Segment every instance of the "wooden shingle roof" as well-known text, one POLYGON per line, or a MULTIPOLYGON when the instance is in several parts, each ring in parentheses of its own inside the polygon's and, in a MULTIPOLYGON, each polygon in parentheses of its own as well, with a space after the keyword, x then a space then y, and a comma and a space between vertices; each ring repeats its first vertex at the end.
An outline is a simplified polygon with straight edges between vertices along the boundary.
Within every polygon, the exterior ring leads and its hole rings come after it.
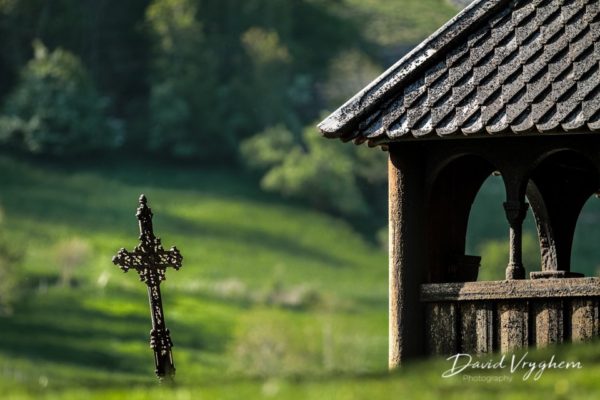
POLYGON ((600 0, 478 0, 458 15, 318 125, 324 136, 377 144, 412 138, 505 134, 528 134, 576 132, 584 133, 600 130, 600 0))

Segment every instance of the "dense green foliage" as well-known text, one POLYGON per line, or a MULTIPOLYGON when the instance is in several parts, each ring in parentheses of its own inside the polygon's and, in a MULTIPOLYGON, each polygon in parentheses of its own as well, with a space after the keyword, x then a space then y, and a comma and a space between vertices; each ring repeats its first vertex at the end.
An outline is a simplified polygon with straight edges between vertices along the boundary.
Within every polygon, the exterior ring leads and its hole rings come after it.
MULTIPOLYGON (((0 2, 0 35, 5 49, 0 56, 0 72, 4 78, 0 85, 0 143, 16 144, 30 153, 68 155, 115 146, 173 158, 183 158, 206 164, 211 163, 245 165, 246 152, 240 156, 239 147, 243 140, 278 125, 293 134, 296 145, 286 162, 263 170, 262 187, 344 214, 365 213, 364 201, 380 210, 384 201, 379 179, 361 179, 362 172, 349 174, 333 186, 354 200, 340 201, 325 184, 326 178, 340 178, 347 165, 365 161, 355 152, 316 149, 325 141, 307 140, 308 130, 323 113, 340 105, 456 11, 445 0, 407 1, 400 7, 382 0, 368 2, 312 0, 287 1, 255 0, 137 0, 122 2, 111 0, 83 1, 6 0, 0 2), (36 39, 44 43, 49 50, 31 49, 36 39), (414 21, 406 20, 405 9, 413 10, 414 21)), ((384 158, 366 156, 370 161, 384 158)), ((377 168, 385 168, 380 160, 377 168)))
POLYGON ((309 126, 303 133, 300 140, 296 141, 293 134, 282 126, 276 126, 245 141, 241 146, 242 156, 249 166, 265 173, 261 181, 261 187, 267 191, 280 193, 287 197, 303 199, 318 209, 333 211, 345 215, 365 215, 371 211, 360 188, 360 182, 367 183, 370 187, 385 185, 385 155, 380 152, 365 152, 359 149, 348 146, 344 148, 339 147, 338 143, 323 141, 316 133, 314 128, 309 126), (374 164, 375 168, 370 167, 374 164))
POLYGON ((197 156, 205 160, 217 159, 225 153, 232 150, 220 143, 229 139, 227 132, 222 132, 220 140, 214 140, 219 128, 218 116, 213 109, 217 102, 214 96, 217 89, 217 61, 207 45, 200 21, 196 19, 196 8, 193 1, 188 0, 154 1, 147 11, 147 20, 154 38, 156 56, 153 59, 149 104, 150 123, 148 145, 150 149, 165 151, 176 156, 186 157, 197 156))
POLYGON ((36 42, 34 59, 27 64, 22 73, 21 79, 14 91, 5 101, 4 114, 0 119, 0 140, 12 146, 25 149, 32 153, 53 154, 58 155, 75 154, 92 150, 115 147, 123 139, 119 121, 108 119, 105 113, 109 101, 98 94, 87 72, 77 57, 70 53, 61 49, 54 50, 50 54, 42 43, 36 42))
POLYGON ((272 125, 283 124, 289 129, 297 131, 312 118, 317 116, 323 104, 319 83, 327 78, 327 67, 341 49, 351 45, 350 36, 343 36, 354 32, 355 39, 361 37, 351 21, 343 19, 331 12, 319 2, 275 2, 260 0, 246 1, 240 10, 238 1, 223 2, 186 0, 156 0, 151 3, 146 13, 146 21, 149 27, 153 52, 150 80, 149 110, 151 139, 149 149, 161 148, 174 156, 214 161, 235 159, 239 141, 272 125), (338 29, 320 29, 321 26, 332 26, 338 29), (308 23, 310 28, 303 29, 303 23, 308 23))
POLYGON ((37 39, 44 43, 51 51, 61 48, 81 59, 102 96, 111 99, 111 112, 118 118, 126 120, 128 124, 127 139, 134 139, 135 120, 145 120, 144 113, 148 90, 148 39, 142 25, 148 0, 123 1, 119 0, 82 1, 76 0, 2 0, 0 4, 0 36, 2 44, 0 55, 0 71, 2 75, 0 82, 0 97, 4 98, 17 84, 21 70, 33 57, 32 43, 37 39))

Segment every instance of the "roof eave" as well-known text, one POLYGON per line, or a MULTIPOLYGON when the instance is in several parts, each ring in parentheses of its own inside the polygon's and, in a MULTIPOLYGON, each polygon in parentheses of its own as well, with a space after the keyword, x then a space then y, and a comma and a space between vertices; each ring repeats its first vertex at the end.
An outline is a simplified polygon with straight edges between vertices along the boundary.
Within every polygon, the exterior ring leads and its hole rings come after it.
POLYGON ((351 133, 357 121, 370 110, 389 93, 393 93, 396 88, 406 79, 411 76, 424 64, 480 20, 484 19, 497 8, 508 2, 510 0, 477 0, 462 11, 387 70, 366 87, 317 125, 324 137, 333 138, 340 138, 351 133))

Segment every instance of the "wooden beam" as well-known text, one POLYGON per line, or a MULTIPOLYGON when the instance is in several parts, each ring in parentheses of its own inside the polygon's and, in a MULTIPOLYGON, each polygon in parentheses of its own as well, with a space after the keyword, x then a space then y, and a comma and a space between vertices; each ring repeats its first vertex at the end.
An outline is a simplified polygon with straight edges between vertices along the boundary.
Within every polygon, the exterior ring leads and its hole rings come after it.
POLYGON ((579 297, 593 297, 600 296, 600 277, 586 278, 545 279, 525 280, 497 281, 491 281, 456 283, 421 284, 420 297, 421 301, 428 302, 451 301, 494 300, 552 298, 579 297))

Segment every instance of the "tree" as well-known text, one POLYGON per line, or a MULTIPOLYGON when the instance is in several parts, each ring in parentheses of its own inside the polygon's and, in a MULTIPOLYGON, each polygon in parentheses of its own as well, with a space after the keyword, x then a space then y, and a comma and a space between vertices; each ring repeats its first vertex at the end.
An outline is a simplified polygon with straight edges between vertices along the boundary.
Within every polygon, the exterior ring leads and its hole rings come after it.
POLYGON ((205 38, 201 22, 197 18, 195 0, 155 0, 148 8, 146 18, 154 42, 154 59, 151 75, 151 88, 149 104, 150 118, 150 134, 149 149, 180 157, 194 157, 212 161, 232 152, 228 144, 232 144, 227 132, 223 132, 220 126, 220 115, 216 112, 218 92, 217 81, 217 62, 205 38))
POLYGON ((77 55, 88 70, 98 90, 111 98, 112 112, 120 118, 127 119, 128 131, 128 138, 135 140, 139 138, 132 135, 131 130, 145 120, 145 103, 148 92, 148 42, 144 31, 140 29, 149 0, 0 0, 0 36, 2 40, 2 50, 0 54, 0 97, 8 94, 18 81, 19 72, 33 56, 30 44, 37 38, 51 48, 61 48, 77 55))
POLYGON ((250 167, 266 172, 260 182, 262 188, 267 191, 279 193, 283 196, 303 200, 320 209, 334 212, 345 215, 364 215, 370 211, 359 186, 355 153, 351 148, 345 149, 335 142, 322 139, 317 133, 314 127, 310 126, 305 129, 299 142, 295 141, 293 134, 282 126, 269 129, 245 141, 241 148, 243 158, 250 167))
POLYGON ((38 40, 34 45, 34 57, 26 66, 22 72, 20 82, 5 102, 0 119, 0 140, 32 153, 60 155, 67 154, 78 154, 98 149, 118 146, 123 138, 122 126, 118 120, 109 118, 106 113, 110 101, 98 93, 89 74, 79 59, 74 54, 59 48, 51 52, 38 40))

